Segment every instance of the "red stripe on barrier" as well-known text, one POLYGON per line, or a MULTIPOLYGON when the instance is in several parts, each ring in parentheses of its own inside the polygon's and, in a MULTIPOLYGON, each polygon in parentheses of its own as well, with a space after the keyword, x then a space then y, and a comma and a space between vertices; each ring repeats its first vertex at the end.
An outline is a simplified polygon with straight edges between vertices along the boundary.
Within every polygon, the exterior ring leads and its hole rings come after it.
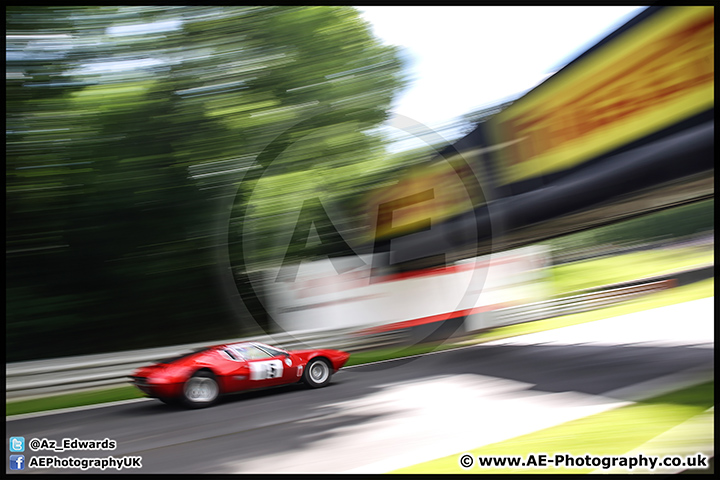
POLYGON ((378 277, 375 282, 386 282, 430 276, 444 275, 453 274, 474 269, 485 268, 502 264, 516 262, 519 257, 512 257, 508 258, 500 258, 475 262, 469 262, 461 264, 444 267, 437 267, 386 275, 378 277))
POLYGON ((362 335, 380 333, 408 328, 436 322, 439 322, 474 314, 509 307, 513 305, 509 303, 505 303, 460 310, 443 314, 434 315, 426 317, 382 325, 362 330, 356 333, 362 335))

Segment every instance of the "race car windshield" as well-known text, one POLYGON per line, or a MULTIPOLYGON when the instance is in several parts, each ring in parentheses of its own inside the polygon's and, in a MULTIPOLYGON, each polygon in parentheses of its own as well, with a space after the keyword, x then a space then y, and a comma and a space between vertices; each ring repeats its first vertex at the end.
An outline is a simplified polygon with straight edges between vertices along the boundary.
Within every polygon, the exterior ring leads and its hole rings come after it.
POLYGON ((257 343, 253 345, 271 355, 269 356, 278 356, 287 355, 287 352, 284 351, 277 348, 271 347, 265 344, 257 343))
POLYGON ((253 360, 270 358, 272 356, 254 345, 250 344, 237 344, 231 346, 232 350, 238 355, 247 360, 253 360))

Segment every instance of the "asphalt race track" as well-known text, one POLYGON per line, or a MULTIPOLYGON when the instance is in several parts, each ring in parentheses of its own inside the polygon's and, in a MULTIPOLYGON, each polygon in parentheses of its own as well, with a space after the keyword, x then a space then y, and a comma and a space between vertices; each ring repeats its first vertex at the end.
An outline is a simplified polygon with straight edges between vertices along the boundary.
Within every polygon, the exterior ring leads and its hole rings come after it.
MULTIPOLYGON (((7 436, 60 440, 64 438, 117 440, 117 448, 111 451, 35 452, 25 449, 26 462, 36 455, 72 457, 142 456, 142 468, 122 473, 364 472, 382 472, 481 446, 623 405, 672 381, 684 381, 704 374, 711 379, 714 355, 714 333, 713 297, 701 300, 546 332, 431 355, 350 368, 337 374, 329 387, 312 391, 299 385, 231 396, 212 408, 192 411, 169 407, 154 400, 6 421, 7 436)), ((25 469, 25 473, 80 473, 74 469, 25 469)))

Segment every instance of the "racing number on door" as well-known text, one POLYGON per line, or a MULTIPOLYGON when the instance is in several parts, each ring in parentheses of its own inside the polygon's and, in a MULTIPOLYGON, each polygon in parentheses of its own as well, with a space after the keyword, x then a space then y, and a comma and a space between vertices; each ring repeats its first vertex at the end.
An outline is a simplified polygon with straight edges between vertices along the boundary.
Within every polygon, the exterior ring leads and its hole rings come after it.
POLYGON ((265 361, 252 362, 249 364, 250 368, 250 380, 263 380, 281 377, 283 372, 283 363, 279 360, 269 360, 265 361))

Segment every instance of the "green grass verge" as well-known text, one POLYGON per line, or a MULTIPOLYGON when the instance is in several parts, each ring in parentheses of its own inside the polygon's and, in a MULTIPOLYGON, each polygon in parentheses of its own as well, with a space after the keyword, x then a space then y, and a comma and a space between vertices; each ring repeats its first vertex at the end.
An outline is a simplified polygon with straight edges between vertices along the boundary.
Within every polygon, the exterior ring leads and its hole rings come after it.
POLYGON ((465 470, 458 465, 459 454, 470 453, 476 458, 480 455, 505 455, 526 457, 530 453, 545 453, 551 456, 557 453, 567 453, 577 456, 588 454, 595 455, 622 455, 640 446, 673 427, 703 412, 714 405, 714 381, 704 384, 670 393, 631 405, 576 420, 501 442, 435 460, 396 470, 390 473, 590 473, 595 467, 585 469, 525 468, 480 468, 476 466, 465 470))
POLYGON ((550 269, 550 280, 554 294, 565 294, 573 291, 659 275, 666 273, 685 270, 697 265, 714 264, 714 251, 710 248, 687 247, 676 249, 662 249, 637 252, 556 266, 550 269))
POLYGON ((136 387, 129 385, 111 389, 97 390, 44 397, 13 402, 6 402, 6 416, 37 412, 58 409, 82 406, 144 397, 143 393, 139 391, 136 387))
POLYGON ((414 345, 401 347, 389 348, 353 353, 345 366, 351 366, 364 364, 381 361, 401 358, 424 354, 430 352, 457 348, 458 344, 445 343, 447 344, 433 343, 426 343, 428 344, 414 345))
MULTIPOLYGON (((551 319, 503 327, 481 334, 473 339, 461 343, 433 344, 418 345, 399 348, 390 348, 354 353, 350 357, 347 366, 369 363, 454 348, 472 343, 478 343, 525 334, 549 330, 644 310, 714 296, 714 278, 684 286, 655 293, 611 307, 583 313, 558 317, 551 319)), ((35 399, 6 402, 6 415, 13 415, 137 398, 141 398, 143 394, 134 387, 130 386, 106 390, 68 394, 35 399)))

